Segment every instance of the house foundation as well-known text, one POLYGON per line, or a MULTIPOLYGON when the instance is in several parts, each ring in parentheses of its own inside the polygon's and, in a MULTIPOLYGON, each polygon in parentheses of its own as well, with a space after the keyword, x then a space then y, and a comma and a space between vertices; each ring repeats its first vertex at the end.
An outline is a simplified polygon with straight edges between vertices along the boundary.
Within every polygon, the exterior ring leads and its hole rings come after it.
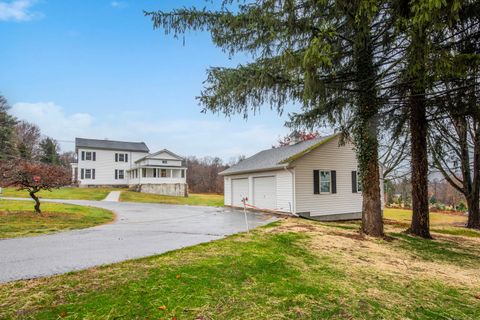
POLYGON ((177 196, 188 197, 188 187, 186 183, 161 183, 157 184, 141 184, 131 185, 130 190, 138 192, 146 193, 163 195, 172 196, 177 196))

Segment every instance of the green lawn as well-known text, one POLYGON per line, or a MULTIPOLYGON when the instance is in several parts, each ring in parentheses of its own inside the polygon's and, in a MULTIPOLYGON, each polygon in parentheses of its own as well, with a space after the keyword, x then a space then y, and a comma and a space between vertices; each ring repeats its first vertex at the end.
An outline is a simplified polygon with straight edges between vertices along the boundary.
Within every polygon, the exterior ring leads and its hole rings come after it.
MULTIPOLYGON (((437 212, 430 212, 430 223, 432 231, 443 234, 462 235, 473 237, 480 237, 480 231, 473 230, 463 227, 467 221, 467 216, 461 215, 437 212)), ((406 228, 410 223, 412 214, 411 210, 391 208, 385 208, 384 215, 386 220, 392 222, 402 225, 406 228)))
MULTIPOLYGON (((37 194, 40 198, 51 199, 60 199, 83 200, 103 200, 107 196, 109 192, 117 189, 103 188, 86 188, 68 187, 64 187, 66 188, 55 189, 51 191, 41 191, 37 194)), ((1 196, 8 197, 22 197, 29 198, 29 192, 16 190, 15 188, 4 188, 1 196)))
POLYGON ((390 224, 386 226, 390 239, 382 240, 361 237, 356 229, 357 223, 320 223, 291 217, 254 231, 157 256, 125 262, 37 280, 21 281, 0 285, 0 318, 11 319, 269 319, 480 319, 480 238, 434 234, 436 241, 423 240, 402 233, 398 225, 390 224))
POLYGON ((182 197, 168 196, 153 194, 144 193, 129 191, 123 191, 120 197, 120 201, 131 202, 141 202, 158 203, 173 204, 190 205, 213 206, 224 206, 224 196, 216 194, 189 194, 189 197, 182 197))
POLYGON ((33 201, 0 200, 0 239, 17 237, 32 236, 49 233, 74 229, 78 229, 90 227, 112 221, 114 217, 113 213, 107 210, 97 208, 63 204, 45 203, 41 203, 42 212, 41 216, 33 212, 33 201))

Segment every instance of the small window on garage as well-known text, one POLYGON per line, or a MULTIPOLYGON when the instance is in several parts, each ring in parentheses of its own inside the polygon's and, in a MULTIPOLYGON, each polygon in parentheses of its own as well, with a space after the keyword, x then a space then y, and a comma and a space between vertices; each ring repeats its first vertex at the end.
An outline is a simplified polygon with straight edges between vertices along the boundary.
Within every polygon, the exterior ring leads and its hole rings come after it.
POLYGON ((332 184, 331 179, 331 171, 321 171, 319 172, 320 180, 320 193, 331 193, 332 190, 331 189, 332 184))

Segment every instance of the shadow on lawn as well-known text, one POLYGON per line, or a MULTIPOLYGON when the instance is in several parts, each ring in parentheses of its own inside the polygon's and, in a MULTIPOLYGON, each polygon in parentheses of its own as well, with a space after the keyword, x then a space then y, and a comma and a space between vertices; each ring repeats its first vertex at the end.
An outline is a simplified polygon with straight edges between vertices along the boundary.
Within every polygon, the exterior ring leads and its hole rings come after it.
POLYGON ((389 233, 390 236, 397 240, 396 245, 397 246, 427 261, 444 261, 461 266, 470 265, 478 265, 480 256, 478 252, 473 251, 469 248, 461 245, 454 241, 442 239, 428 240, 402 233, 389 233))

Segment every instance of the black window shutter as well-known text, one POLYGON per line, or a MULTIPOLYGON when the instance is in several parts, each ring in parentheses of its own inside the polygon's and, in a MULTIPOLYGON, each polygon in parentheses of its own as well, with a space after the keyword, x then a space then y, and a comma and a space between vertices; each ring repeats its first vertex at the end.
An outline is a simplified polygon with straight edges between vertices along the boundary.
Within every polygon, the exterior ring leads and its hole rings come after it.
POLYGON ((315 170, 314 169, 313 174, 314 194, 320 194, 319 176, 319 170, 315 170))
POLYGON ((118 177, 118 170, 115 170, 115 178, 117 181, 118 177))
POLYGON ((96 152, 93 152, 93 161, 96 161, 96 152))
POLYGON ((353 171, 351 172, 352 188, 352 193, 357 193, 357 171, 353 171))
POLYGON ((92 169, 92 179, 95 179, 95 169, 92 169))
POLYGON ((82 167, 81 172, 81 179, 84 179, 84 170, 82 167))
POLYGON ((128 154, 125 154, 125 162, 128 162, 128 154))
POLYGON ((331 173, 331 185, 332 183, 331 189, 333 194, 337 193, 337 189, 336 176, 336 171, 332 170, 331 173))
POLYGON ((81 159, 84 160, 85 160, 85 153, 83 150, 81 153, 81 159))
POLYGON ((115 162, 118 162, 118 153, 115 153, 115 162))

